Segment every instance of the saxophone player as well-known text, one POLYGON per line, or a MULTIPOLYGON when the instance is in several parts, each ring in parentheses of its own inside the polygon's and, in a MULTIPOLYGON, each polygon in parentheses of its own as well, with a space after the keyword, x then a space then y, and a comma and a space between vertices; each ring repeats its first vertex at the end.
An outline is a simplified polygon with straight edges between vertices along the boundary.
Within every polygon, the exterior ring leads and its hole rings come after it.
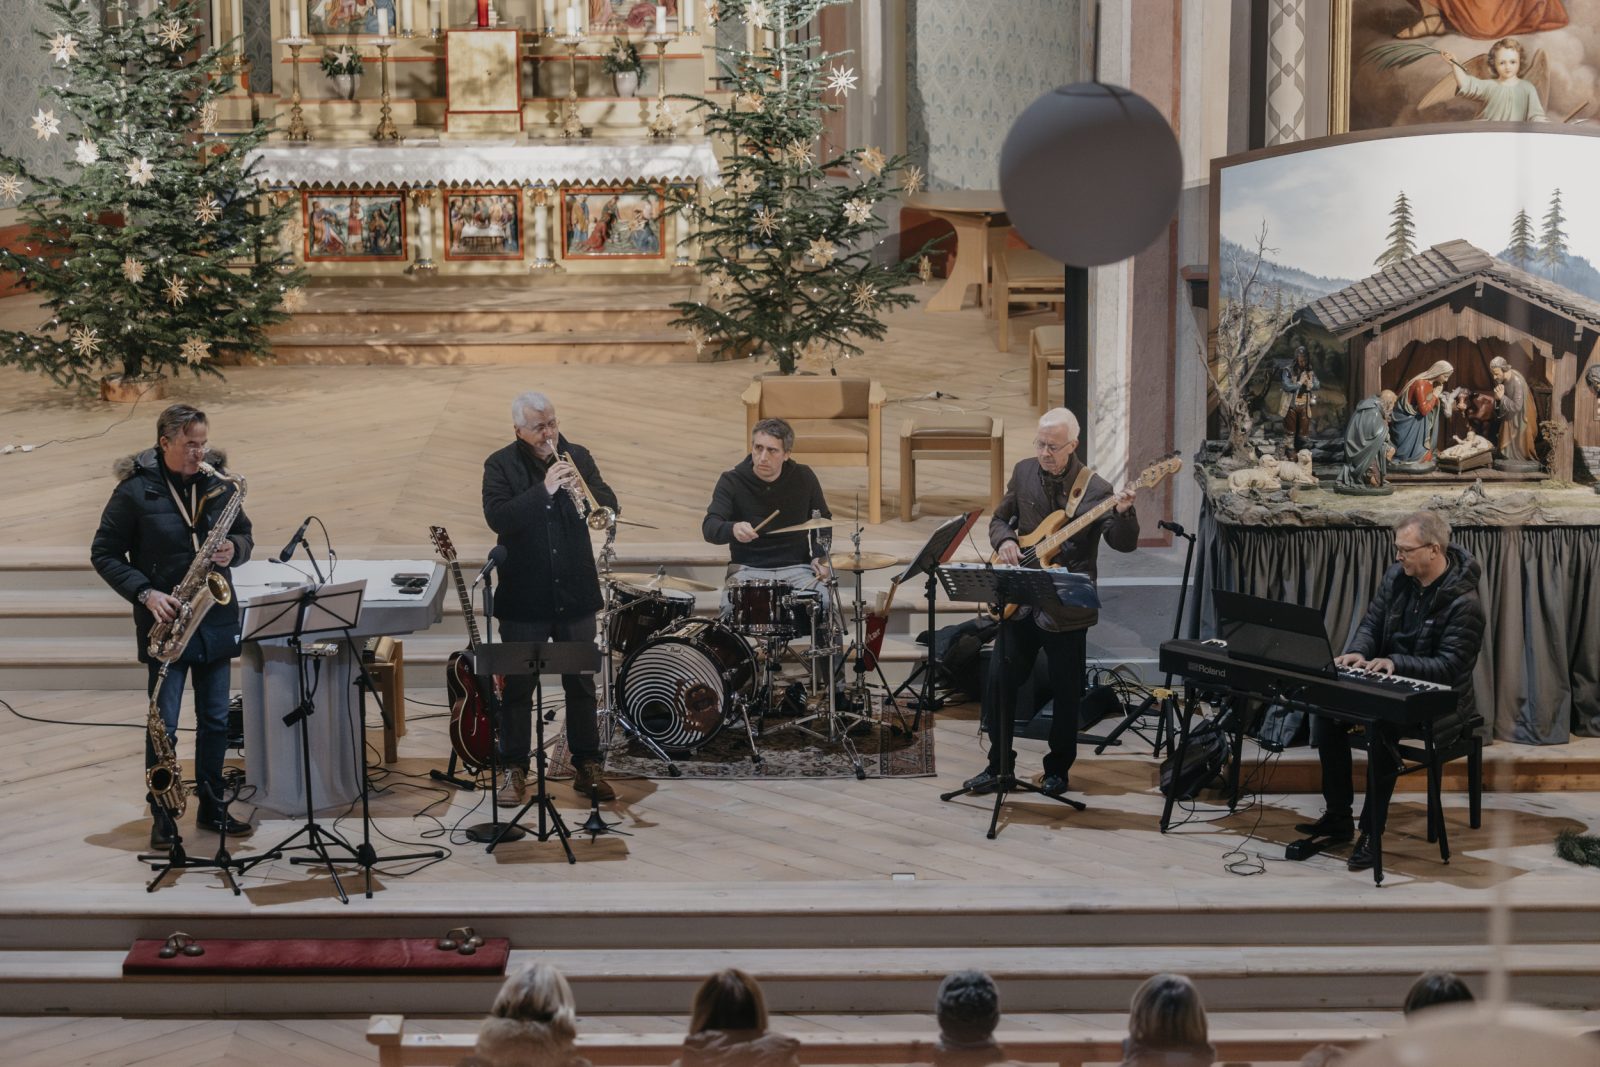
MULTIPOLYGON (((484 465, 482 499, 485 521, 506 551, 494 606, 503 642, 593 642, 597 634, 596 614, 603 604, 589 531, 579 501, 587 497, 614 516, 619 509, 616 494, 605 482, 589 451, 563 437, 552 401, 540 392, 525 392, 511 406, 515 440, 487 457, 484 465)), ((599 800, 614 800, 614 789, 605 781, 596 718, 596 687, 593 675, 567 675, 563 677, 567 740, 576 772, 573 789, 599 800)), ((526 676, 506 677, 498 726, 503 800, 523 802, 530 757, 533 678, 526 676)))
MULTIPOLYGON (((140 660, 148 666, 150 695, 167 730, 169 745, 174 744, 185 678, 192 679, 197 730, 195 754, 199 827, 236 836, 251 833, 251 825, 229 816, 223 796, 222 773, 227 737, 231 661, 241 650, 237 601, 217 605, 207 612, 182 653, 169 665, 159 695, 153 690, 162 665, 148 653, 151 628, 174 618, 181 604, 170 592, 184 576, 235 489, 235 483, 201 471, 200 463, 207 458, 208 421, 204 412, 182 403, 171 405, 158 416, 156 446, 117 461, 112 468, 119 481, 103 511, 91 548, 91 560, 100 577, 132 604, 140 660)), ((230 566, 247 562, 253 547, 250 519, 241 510, 210 558, 225 577, 230 566)), ((165 850, 172 847, 175 829, 170 813, 147 795, 154 820, 150 836, 151 848, 165 850)), ((157 756, 147 737, 146 768, 154 766, 157 756)), ((217 469, 225 464, 221 453, 212 452, 208 462, 217 469)))

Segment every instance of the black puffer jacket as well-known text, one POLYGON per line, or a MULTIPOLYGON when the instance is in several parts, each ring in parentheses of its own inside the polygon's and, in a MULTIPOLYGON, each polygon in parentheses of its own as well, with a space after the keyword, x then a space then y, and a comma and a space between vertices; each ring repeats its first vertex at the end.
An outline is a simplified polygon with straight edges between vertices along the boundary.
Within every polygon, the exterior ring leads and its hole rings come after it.
POLYGON ((1446 684, 1456 688, 1458 699, 1455 715, 1434 723, 1437 735, 1444 736, 1477 717, 1472 677, 1485 630, 1485 617, 1476 591, 1482 568, 1459 544, 1447 547, 1448 568, 1438 581, 1425 588, 1396 562, 1389 567, 1347 650, 1369 658, 1391 659, 1398 675, 1446 684))
MULTIPOLYGON (((590 533, 568 492, 547 493, 543 483, 547 465, 536 459, 531 448, 517 439, 485 460, 482 493, 485 520, 509 554, 500 569, 493 613, 497 618, 528 622, 574 619, 598 611, 602 603, 590 533)), ((558 452, 568 453, 598 502, 618 511, 617 496, 604 481, 589 451, 558 437, 558 452)))
MULTIPOLYGON (((91 562, 104 581, 133 604, 140 661, 149 662, 146 646, 154 618, 136 599, 146 587, 169 594, 187 571, 196 554, 190 532, 165 482, 164 468, 154 448, 119 459, 112 467, 119 484, 105 507, 91 547, 91 562)), ((182 657, 184 662, 209 662, 239 654, 239 613, 236 599, 226 606, 214 606, 207 614, 182 657)), ((203 473, 195 475, 200 503, 196 534, 203 543, 234 491, 233 484, 203 473)), ((227 535, 234 547, 233 566, 248 562, 253 548, 252 525, 242 510, 227 535)), ((217 470, 225 470, 225 457, 213 449, 210 462, 217 470)), ((219 568, 231 583, 231 568, 219 568)))

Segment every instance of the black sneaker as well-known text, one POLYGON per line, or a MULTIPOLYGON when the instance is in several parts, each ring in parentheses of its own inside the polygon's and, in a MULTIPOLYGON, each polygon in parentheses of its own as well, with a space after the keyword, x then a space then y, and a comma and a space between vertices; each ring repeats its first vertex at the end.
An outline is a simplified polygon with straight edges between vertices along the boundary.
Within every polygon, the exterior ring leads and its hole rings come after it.
MULTIPOLYGON (((253 833, 254 827, 249 823, 235 819, 230 815, 223 815, 226 822, 226 832, 228 837, 242 837, 253 833)), ((197 816, 196 823, 198 828, 221 834, 223 831, 223 820, 213 816, 197 816)))
POLYGON ((1337 842, 1347 841, 1355 837, 1355 828, 1352 816, 1348 814, 1325 813, 1321 818, 1311 823, 1296 824, 1295 831, 1314 837, 1324 837, 1337 842))
POLYGON ((1376 864, 1376 858, 1373 852, 1368 834, 1362 832, 1347 862, 1347 869, 1353 872, 1371 870, 1376 864))
POLYGON ((175 843, 176 829, 170 817, 165 815, 156 815, 154 819, 150 833, 150 849, 157 851, 170 851, 175 843))
POLYGON ((963 789, 977 794, 985 794, 994 792, 998 786, 998 776, 995 772, 986 769, 979 774, 968 779, 963 782, 963 789))
POLYGON ((1064 775, 1047 774, 1041 776, 1037 784, 1040 792, 1047 796, 1056 797, 1062 796, 1068 790, 1068 780, 1064 775))

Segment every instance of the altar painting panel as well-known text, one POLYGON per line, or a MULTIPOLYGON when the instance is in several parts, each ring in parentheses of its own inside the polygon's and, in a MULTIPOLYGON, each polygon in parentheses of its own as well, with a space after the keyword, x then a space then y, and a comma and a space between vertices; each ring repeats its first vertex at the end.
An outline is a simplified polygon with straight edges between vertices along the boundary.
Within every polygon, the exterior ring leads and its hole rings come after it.
MULTIPOLYGON (((311 0, 308 15, 308 32, 312 35, 366 34, 375 36, 379 30, 379 9, 388 10, 390 32, 396 32, 399 28, 394 0, 311 0)), ((425 0, 413 0, 414 5, 425 5, 425 0)))
POLYGON ((446 233, 445 258, 453 260, 494 260, 523 258, 523 240, 521 228, 521 190, 483 189, 479 190, 445 190, 444 197, 446 233))
MULTIPOLYGON (((653 29, 655 3, 650 0, 588 0, 588 29, 590 34, 639 32, 648 34, 653 29)), ((670 30, 676 27, 678 20, 678 0, 663 0, 667 9, 667 20, 670 30)))
POLYGON ((310 262, 350 262, 406 259, 405 209, 401 194, 389 191, 336 190, 307 192, 303 196, 303 218, 305 238, 305 261, 310 262))
POLYGON ((660 189, 643 190, 630 186, 606 188, 568 188, 562 190, 562 256, 569 260, 594 259, 658 259, 664 256, 665 235, 660 189))

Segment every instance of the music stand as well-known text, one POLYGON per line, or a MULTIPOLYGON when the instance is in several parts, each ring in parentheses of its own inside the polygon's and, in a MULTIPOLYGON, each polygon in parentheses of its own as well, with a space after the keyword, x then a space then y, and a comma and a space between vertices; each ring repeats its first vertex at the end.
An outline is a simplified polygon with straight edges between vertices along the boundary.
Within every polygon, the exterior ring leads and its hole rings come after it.
POLYGON ((949 561, 961 541, 983 513, 981 508, 947 520, 936 529, 901 574, 892 580, 897 586, 926 573, 925 599, 927 610, 927 656, 891 695, 891 699, 912 688, 921 678, 921 691, 917 698, 917 710, 910 729, 913 734, 919 731, 923 712, 934 713, 942 707, 944 701, 936 696, 935 676, 936 629, 935 608, 938 583, 936 567, 949 561))
MULTIPOLYGON (((1001 621, 991 672, 1006 669, 1006 625, 1003 608, 1012 605, 1040 610, 1047 607, 1099 608, 1099 600, 1093 581, 1085 575, 1071 573, 1064 568, 1046 569, 975 564, 955 564, 936 567, 937 575, 952 599, 994 604, 1001 621)), ((996 707, 1001 772, 996 776, 993 814, 986 837, 993 840, 997 835, 998 818, 1008 793, 1017 791, 1037 794, 1061 802, 1081 812, 1087 805, 1066 796, 1048 794, 1031 783, 1017 780, 1011 755, 1013 728, 1011 709, 996 707)), ((940 795, 943 802, 964 795, 978 795, 978 791, 963 787, 940 795)))
POLYGON ((338 645, 305 645, 303 637, 317 633, 347 632, 357 627, 366 580, 360 580, 316 587, 303 586, 253 599, 244 612, 242 642, 285 638, 297 657, 298 703, 283 719, 284 725, 298 725, 306 809, 305 824, 273 848, 244 862, 250 866, 293 850, 308 850, 314 855, 292 857, 290 862, 325 865, 342 904, 350 901, 339 877, 329 847, 345 850, 353 862, 360 863, 361 852, 334 831, 325 828, 316 821, 308 721, 315 708, 307 672, 308 661, 338 653, 338 645), (294 844, 302 836, 307 840, 294 844))
POLYGON ((492 853, 503 840, 512 840, 526 831, 518 824, 531 808, 537 806, 539 811, 536 838, 543 843, 553 835, 559 838, 570 864, 577 863, 569 842, 570 834, 547 792, 544 716, 542 704, 542 674, 596 674, 602 669, 599 648, 591 642, 504 642, 493 644, 480 644, 476 650, 476 673, 482 676, 503 675, 507 677, 532 674, 534 681, 534 705, 532 711, 535 728, 534 757, 536 777, 534 794, 511 819, 494 830, 486 851, 492 853))

